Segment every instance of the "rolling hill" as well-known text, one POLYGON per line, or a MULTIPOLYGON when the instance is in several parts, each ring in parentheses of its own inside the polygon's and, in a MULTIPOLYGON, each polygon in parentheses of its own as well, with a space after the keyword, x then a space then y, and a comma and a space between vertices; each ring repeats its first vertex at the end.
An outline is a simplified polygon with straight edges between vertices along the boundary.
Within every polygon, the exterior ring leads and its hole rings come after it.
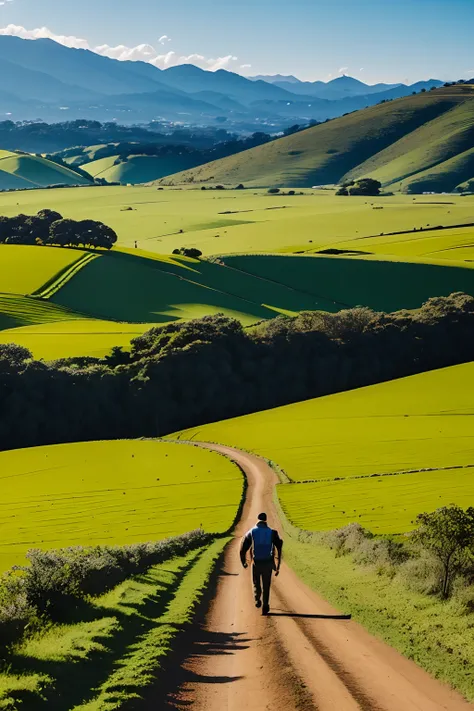
POLYGON ((340 118, 236 155, 162 179, 161 184, 195 184, 213 182, 228 184, 241 182, 249 186, 305 186, 335 184, 346 178, 373 176, 382 181, 383 185, 408 192, 423 192, 429 190, 451 191, 474 176, 474 166, 470 152, 474 134, 474 85, 456 85, 427 92, 381 104, 340 118))
POLYGON ((0 150, 0 190, 32 189, 47 187, 53 185, 60 185, 79 186, 90 185, 93 181, 89 181, 73 169, 62 166, 54 162, 38 156, 17 152, 0 150))

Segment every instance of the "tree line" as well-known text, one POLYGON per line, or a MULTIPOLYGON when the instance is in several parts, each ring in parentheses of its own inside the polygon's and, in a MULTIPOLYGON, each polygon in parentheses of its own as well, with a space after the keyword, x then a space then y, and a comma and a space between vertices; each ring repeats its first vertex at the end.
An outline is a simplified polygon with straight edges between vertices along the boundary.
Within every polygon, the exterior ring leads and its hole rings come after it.
POLYGON ((0 244, 29 245, 44 245, 66 247, 100 248, 110 250, 117 241, 117 235, 114 230, 100 221, 90 220, 75 220, 63 218, 61 214, 53 210, 45 209, 32 216, 22 214, 12 217, 0 216, 0 244))
POLYGON ((387 314, 360 307, 336 313, 305 312, 295 317, 278 317, 251 329, 244 329, 239 321, 220 315, 156 327, 133 340, 130 353, 116 347, 105 359, 87 357, 66 359, 48 363, 34 361, 28 349, 15 345, 0 345, 0 448, 5 449, 73 441, 160 436, 182 429, 454 364, 474 360, 474 298, 463 294, 454 294, 448 297, 431 298, 419 311, 403 311, 387 314))

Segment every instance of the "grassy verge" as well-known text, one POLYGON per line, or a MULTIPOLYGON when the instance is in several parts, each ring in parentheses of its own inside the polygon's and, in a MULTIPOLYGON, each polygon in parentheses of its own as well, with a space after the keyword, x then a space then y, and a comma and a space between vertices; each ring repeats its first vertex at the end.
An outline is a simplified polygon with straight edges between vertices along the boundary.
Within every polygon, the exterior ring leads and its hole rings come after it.
POLYGON ((53 711, 109 711, 129 708, 134 699, 140 699, 147 685, 156 684, 165 659, 184 626, 190 622, 216 562, 228 539, 218 539, 208 547, 199 549, 152 567, 145 573, 130 578, 99 598, 95 598, 76 610, 74 619, 67 624, 56 625, 16 646, 0 675, 0 709, 11 711, 36 711, 43 708, 53 711))
POLYGON ((286 534, 285 547, 285 558, 288 564, 307 585, 344 613, 350 614, 371 633, 414 661, 435 677, 447 683, 459 691, 469 700, 474 701, 474 646, 472 640, 472 631, 474 627, 474 614, 468 614, 459 599, 454 598, 447 602, 436 597, 417 592, 407 588, 403 581, 393 577, 382 567, 357 564, 351 555, 337 556, 333 550, 318 540, 318 534, 301 531, 291 524, 284 515, 278 501, 276 501, 286 534))

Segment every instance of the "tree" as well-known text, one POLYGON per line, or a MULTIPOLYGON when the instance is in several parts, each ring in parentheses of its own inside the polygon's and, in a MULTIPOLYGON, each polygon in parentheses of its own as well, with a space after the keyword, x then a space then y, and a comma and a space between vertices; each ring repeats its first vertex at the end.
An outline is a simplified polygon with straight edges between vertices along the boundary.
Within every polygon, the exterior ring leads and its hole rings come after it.
POLYGON ((196 248, 189 248, 184 247, 180 248, 173 249, 173 254, 177 255, 181 255, 192 258, 197 259, 202 256, 202 251, 196 248))
POLYGON ((379 181, 371 178, 363 178, 357 180, 353 186, 349 187, 349 195, 362 196, 376 196, 380 194, 380 190, 382 186, 379 181))
POLYGON ((414 540, 433 553, 443 566, 442 597, 446 599, 449 595, 453 580, 462 565, 468 549, 474 544, 474 508, 470 507, 465 511, 455 504, 448 507, 442 507, 431 513, 423 513, 418 515, 416 521, 419 526, 418 530, 414 532, 414 540))

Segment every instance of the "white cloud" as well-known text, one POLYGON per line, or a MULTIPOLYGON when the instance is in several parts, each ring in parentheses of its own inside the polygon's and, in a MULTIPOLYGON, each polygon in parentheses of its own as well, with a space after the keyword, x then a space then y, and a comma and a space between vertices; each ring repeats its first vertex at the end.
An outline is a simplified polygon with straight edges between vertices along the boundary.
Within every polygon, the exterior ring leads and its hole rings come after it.
POLYGON ((346 67, 341 67, 339 70, 339 74, 345 74, 348 70, 349 69, 346 65, 346 67))
POLYGON ((239 68, 244 69, 249 69, 253 66, 250 64, 243 64, 239 66, 241 67, 239 68))
MULTIPOLYGON (((142 61, 150 63, 162 69, 178 65, 191 63, 203 69, 214 71, 221 69, 232 70, 239 58, 231 54, 222 57, 212 58, 196 53, 188 55, 180 55, 173 51, 162 54, 154 46, 147 44, 141 44, 134 47, 123 45, 112 46, 105 44, 94 47, 90 45, 87 40, 73 36, 57 35, 46 27, 29 30, 21 26, 11 24, 6 27, 0 29, 0 35, 9 35, 31 40, 43 38, 51 39, 70 48, 87 49, 104 56, 122 61, 142 61)), ((157 40, 162 46, 172 41, 167 35, 163 35, 157 40)), ((5 1, 10 2, 14 0, 0 0, 0 4, 5 1)))
POLYGON ((14 1, 12 0, 0 0, 0 7, 3 6, 5 6, 14 1))

